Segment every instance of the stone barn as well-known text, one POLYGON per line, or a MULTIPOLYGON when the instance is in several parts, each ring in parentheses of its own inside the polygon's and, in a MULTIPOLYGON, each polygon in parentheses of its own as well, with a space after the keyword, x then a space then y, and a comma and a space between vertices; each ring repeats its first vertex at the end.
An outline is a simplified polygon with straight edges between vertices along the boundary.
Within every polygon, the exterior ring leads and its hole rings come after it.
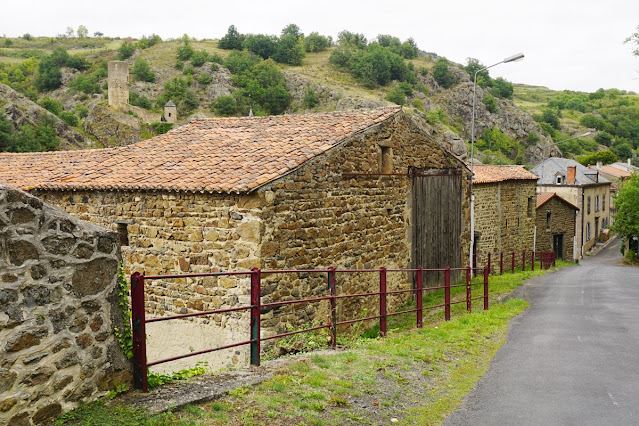
MULTIPOLYGON (((502 252, 506 253, 514 251, 520 253, 524 250, 532 252, 534 235, 536 194, 536 182, 538 177, 521 166, 513 165, 474 165, 473 192, 475 196, 475 243, 479 266, 484 265, 489 252, 494 256, 502 252)), ((498 262, 496 258, 492 263, 492 269, 498 268, 498 262)))
MULTIPOLYGON (((354 269, 463 266, 469 250, 469 171, 463 163, 440 146, 399 108, 387 108, 282 116, 200 119, 148 140, 124 147, 94 150, 0 155, 0 182, 20 187, 84 220, 119 231, 126 270, 154 274, 261 269, 305 269, 331 267, 354 269)), ((249 279, 210 278, 147 282, 147 316, 159 316, 249 304, 249 279)), ((150 340, 149 361, 171 353, 171 347, 193 351, 248 339, 249 333, 247 315, 236 313, 197 320, 150 324, 146 330, 150 340)), ((325 295, 326 274, 265 275, 262 288, 263 302, 325 295)), ((264 310, 262 323, 267 335, 326 321, 326 302, 264 310)), ((363 273, 359 275, 338 274, 338 292, 362 292, 377 288, 378 276, 363 273)), ((342 319, 374 314, 378 304, 371 298, 338 305, 338 313, 342 319)), ((413 279, 408 273, 389 274, 389 288, 411 288, 413 279)), ((221 367, 244 361, 246 352, 230 350, 221 367)), ((391 303, 396 306, 404 301, 396 297, 391 303)))
POLYGON ((552 251, 556 253, 557 259, 571 261, 578 258, 577 253, 574 251, 575 241, 576 219, 579 208, 553 192, 544 192, 537 195, 536 206, 537 213, 536 218, 537 235, 536 246, 536 251, 552 251))

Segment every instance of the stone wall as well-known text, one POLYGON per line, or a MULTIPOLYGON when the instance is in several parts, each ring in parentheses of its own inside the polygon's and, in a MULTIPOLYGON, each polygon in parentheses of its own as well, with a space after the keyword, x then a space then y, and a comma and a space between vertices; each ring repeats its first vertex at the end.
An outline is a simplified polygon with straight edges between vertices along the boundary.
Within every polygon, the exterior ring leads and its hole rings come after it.
MULTIPOLYGON (((474 185, 473 190, 475 194, 475 231, 481 233, 477 246, 478 266, 484 266, 489 252, 494 256, 501 252, 507 253, 513 251, 520 253, 524 250, 532 252, 535 222, 536 180, 510 180, 496 183, 484 183, 474 185)), ((498 258, 493 258, 491 265, 493 272, 499 268, 498 258)))
POLYGON ((553 240, 553 236, 559 234, 563 234, 563 259, 569 261, 573 260, 573 257, 576 215, 576 210, 554 196, 552 199, 544 204, 537 210, 536 221, 537 230, 536 251, 554 251, 553 240), (547 221, 547 213, 551 212, 550 222, 549 227, 547 221))
MULTIPOLYGON (((440 146, 424 134, 404 114, 400 115, 348 140, 340 147, 312 160, 297 172, 264 188, 269 202, 263 213, 263 221, 268 224, 259 255, 265 267, 271 269, 297 269, 334 267, 341 269, 396 268, 411 268, 412 229, 411 222, 411 180, 406 174, 410 167, 427 168, 456 168, 464 170, 462 220, 463 237, 460 264, 467 264, 469 232, 468 180, 469 172, 462 164, 444 152, 440 146), (383 172, 399 174, 378 176, 382 170, 382 146, 393 165, 383 172), (354 176, 343 176, 348 173, 361 174, 354 176)), ((290 279, 278 276, 265 280, 264 293, 274 300, 280 296, 305 297, 310 294, 317 296, 326 295, 326 276, 306 276, 290 279)), ((300 318, 307 323, 326 321, 328 304, 324 302, 291 308, 284 308, 264 320, 281 330, 300 325, 300 318)), ((344 274, 337 273, 338 293, 358 293, 374 291, 380 287, 378 273, 344 274)), ((379 314, 379 300, 375 297, 343 300, 338 303, 338 321, 379 314)), ((412 287, 412 277, 405 273, 388 273, 388 290, 407 289, 412 287)), ((389 311, 394 310, 408 297, 404 295, 389 297, 389 311)))
POLYGON ((40 423, 104 394, 119 383, 127 383, 130 379, 130 366, 114 337, 114 327, 122 328, 122 318, 118 303, 117 274, 120 261, 120 252, 117 234, 80 221, 44 204, 38 199, 18 190, 0 185, 0 278, 2 282, 0 295, 0 424, 21 424, 40 423))
MULTIPOLYGON (((463 226, 461 264, 467 264, 469 234, 468 170, 423 133, 401 113, 392 119, 354 137, 328 152, 310 161, 294 172, 250 194, 214 194, 96 191, 36 191, 37 195, 82 219, 115 229, 127 229, 129 246, 122 247, 127 273, 138 271, 147 274, 250 270, 253 266, 268 269, 341 268, 406 268, 411 266, 411 181, 407 174, 409 167, 464 169, 462 219, 463 226), (343 173, 380 173, 383 147, 390 149, 385 158, 392 158, 392 171, 403 176, 370 176, 344 177, 343 173)), ((249 305, 249 278, 220 278, 147 281, 146 291, 148 316, 158 316, 249 305)), ((210 348, 249 339, 248 313, 231 313, 200 319, 152 323, 147 326, 149 360, 210 348)), ((264 302, 324 295, 326 291, 326 274, 293 274, 263 275, 264 302)), ((264 309, 263 322, 264 336, 326 321, 327 301, 264 309)), ((247 347, 210 355, 191 358, 157 369, 163 371, 190 366, 198 360, 206 360, 214 369, 247 363, 247 347)), ((358 276, 338 275, 338 292, 374 291, 379 285, 378 273, 365 273, 358 276)), ((339 303, 340 319, 358 316, 365 310, 372 316, 377 312, 377 297, 339 303)), ((400 273, 389 273, 388 289, 410 288, 413 278, 400 273)), ((407 296, 389 299, 389 309, 395 309, 407 296)))

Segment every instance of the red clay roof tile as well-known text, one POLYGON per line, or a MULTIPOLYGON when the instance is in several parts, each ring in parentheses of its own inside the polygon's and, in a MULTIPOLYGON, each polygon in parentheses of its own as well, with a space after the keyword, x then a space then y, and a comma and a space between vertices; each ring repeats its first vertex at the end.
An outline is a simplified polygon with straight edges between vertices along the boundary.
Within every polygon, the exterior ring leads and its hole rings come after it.
POLYGON ((474 175, 473 183, 475 184, 500 182, 510 180, 537 180, 538 176, 526 170, 523 166, 513 165, 474 165, 473 169, 474 175))
POLYGON ((297 168, 306 161, 338 145, 350 136, 386 120, 400 111, 396 106, 366 110, 355 110, 303 115, 200 119, 162 135, 128 146, 106 149, 15 154, 0 154, 0 182, 25 189, 94 189, 127 190, 145 189, 223 192, 248 192, 297 168))

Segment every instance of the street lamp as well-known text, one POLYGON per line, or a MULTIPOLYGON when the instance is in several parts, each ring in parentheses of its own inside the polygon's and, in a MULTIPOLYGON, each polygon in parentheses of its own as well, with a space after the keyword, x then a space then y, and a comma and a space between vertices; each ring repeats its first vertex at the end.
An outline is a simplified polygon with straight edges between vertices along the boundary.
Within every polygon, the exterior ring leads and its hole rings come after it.
POLYGON ((470 219, 471 223, 470 236, 469 265, 472 269, 473 264, 474 246, 474 205, 473 182, 474 150, 475 128, 475 116, 476 96, 477 76, 479 72, 486 70, 500 64, 518 61, 524 58, 524 53, 518 53, 492 65, 488 66, 478 70, 474 73, 473 86, 473 100, 472 107, 471 130, 471 157, 470 168, 471 172, 470 191, 470 219))

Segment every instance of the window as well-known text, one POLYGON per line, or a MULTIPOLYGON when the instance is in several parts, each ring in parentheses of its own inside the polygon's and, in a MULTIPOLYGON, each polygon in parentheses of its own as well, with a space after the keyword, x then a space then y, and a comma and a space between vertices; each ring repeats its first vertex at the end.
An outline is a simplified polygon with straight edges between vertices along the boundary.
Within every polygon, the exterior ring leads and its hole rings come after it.
POLYGON ((600 197, 598 194, 595 198, 595 212, 598 212, 600 209, 600 197))
POLYGON ((533 202, 533 197, 528 197, 527 212, 527 214, 528 218, 532 218, 533 214, 534 205, 533 202))
POLYGON ((552 213, 549 211, 546 212, 546 213, 546 229, 548 230, 552 229, 551 228, 552 213))
POLYGON ((558 175, 557 173, 555 183, 558 185, 562 183, 562 177, 559 173, 558 175))
POLYGON ((590 214, 591 212, 591 196, 588 196, 587 199, 587 214, 590 214))
POLYGON ((592 237, 591 228, 591 224, 589 221, 586 226, 586 241, 590 241, 592 237))
POLYGON ((606 202, 607 194, 605 194, 602 198, 602 211, 605 211, 606 207, 606 202))
POLYGON ((380 173, 384 173, 387 174, 392 173, 393 169, 393 157, 392 148, 388 147, 380 146, 380 158, 379 169, 380 173))

